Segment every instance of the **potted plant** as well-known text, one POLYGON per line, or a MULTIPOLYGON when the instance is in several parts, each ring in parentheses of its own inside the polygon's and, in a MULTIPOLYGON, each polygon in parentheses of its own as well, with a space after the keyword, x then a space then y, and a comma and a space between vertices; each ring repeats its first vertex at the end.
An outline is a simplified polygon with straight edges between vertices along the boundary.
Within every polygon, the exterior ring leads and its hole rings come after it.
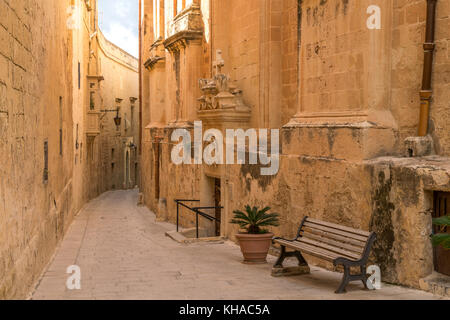
POLYGON ((266 207, 260 211, 258 207, 251 208, 248 204, 244 212, 237 210, 234 211, 234 217, 231 221, 232 224, 236 224, 246 232, 241 232, 236 235, 240 245, 244 258, 244 262, 251 263, 265 263, 272 239, 274 235, 264 228, 270 226, 279 226, 279 213, 267 213, 272 208, 266 207))
MULTIPOLYGON (((446 250, 450 250, 450 233, 437 233, 432 236, 432 241, 434 246, 440 246, 446 250)), ((433 219, 433 224, 441 227, 442 232, 446 229, 450 229, 450 216, 444 216, 442 217, 433 219)))

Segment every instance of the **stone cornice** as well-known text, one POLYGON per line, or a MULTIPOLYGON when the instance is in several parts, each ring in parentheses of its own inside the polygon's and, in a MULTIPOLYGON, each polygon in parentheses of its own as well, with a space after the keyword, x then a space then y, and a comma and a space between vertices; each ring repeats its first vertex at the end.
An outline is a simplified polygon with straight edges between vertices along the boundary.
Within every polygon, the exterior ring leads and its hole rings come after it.
POLYGON ((104 76, 100 75, 87 75, 87 78, 90 79, 95 80, 102 81, 104 80, 104 76))
POLYGON ((203 36, 203 32, 201 31, 182 31, 178 33, 177 33, 164 41, 164 44, 165 48, 171 52, 175 52, 187 47, 191 41, 197 41, 201 40, 203 36))
POLYGON ((155 56, 150 58, 146 61, 144 62, 144 66, 147 70, 151 71, 159 62, 164 63, 165 61, 165 57, 163 57, 155 56))
POLYGON ((214 124, 219 125, 225 125, 230 124, 234 125, 239 124, 246 124, 250 122, 251 116, 251 112, 248 110, 223 109, 222 109, 217 109, 213 110, 208 110, 198 111, 198 117, 203 121, 211 125, 214 124))

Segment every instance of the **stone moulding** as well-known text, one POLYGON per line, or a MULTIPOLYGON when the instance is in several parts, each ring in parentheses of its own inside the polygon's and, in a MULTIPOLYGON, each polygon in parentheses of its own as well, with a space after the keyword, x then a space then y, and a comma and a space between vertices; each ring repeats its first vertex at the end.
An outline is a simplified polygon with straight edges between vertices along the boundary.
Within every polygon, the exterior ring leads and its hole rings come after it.
POLYGON ((150 58, 144 63, 144 67, 148 70, 150 71, 151 70, 155 67, 158 62, 163 62, 165 61, 165 57, 163 57, 155 56, 150 58))
POLYGON ((162 41, 160 37, 159 39, 152 44, 149 51, 150 51, 150 56, 148 60, 144 62, 144 66, 147 70, 151 71, 159 62, 164 63, 166 58, 165 57, 165 49, 162 41))
POLYGON ((207 123, 212 124, 220 124, 231 123, 236 124, 240 123, 245 124, 249 122, 251 118, 251 115, 249 111, 239 111, 232 109, 215 109, 217 110, 212 110, 198 111, 198 115, 201 120, 207 123))
POLYGON ((164 44, 165 48, 171 52, 175 52, 185 48, 191 43, 189 42, 197 41, 197 42, 201 40, 203 36, 203 31, 182 31, 172 36, 164 41, 164 44))
POLYGON ((87 75, 87 79, 92 80, 96 80, 100 82, 100 81, 104 81, 105 80, 104 76, 100 75, 87 75))

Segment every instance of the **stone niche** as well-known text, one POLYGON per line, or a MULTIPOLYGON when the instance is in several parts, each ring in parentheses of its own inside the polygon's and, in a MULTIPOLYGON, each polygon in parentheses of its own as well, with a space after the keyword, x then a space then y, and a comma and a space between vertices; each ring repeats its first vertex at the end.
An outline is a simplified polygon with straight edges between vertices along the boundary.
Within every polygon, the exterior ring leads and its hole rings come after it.
POLYGON ((244 103, 243 96, 243 92, 232 83, 230 77, 222 72, 222 69, 225 64, 222 58, 222 53, 219 49, 216 54, 216 61, 214 62, 215 74, 213 78, 209 79, 199 79, 200 88, 203 95, 198 99, 199 105, 197 110, 199 118, 207 124, 212 126, 217 125, 219 129, 222 129, 248 126, 251 115, 251 108, 244 103))

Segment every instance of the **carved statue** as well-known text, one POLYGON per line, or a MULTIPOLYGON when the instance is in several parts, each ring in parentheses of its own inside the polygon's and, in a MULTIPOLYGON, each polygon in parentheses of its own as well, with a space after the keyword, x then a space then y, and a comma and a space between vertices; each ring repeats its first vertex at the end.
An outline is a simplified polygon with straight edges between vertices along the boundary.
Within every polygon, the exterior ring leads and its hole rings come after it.
POLYGON ((214 77, 211 79, 199 79, 199 85, 201 90, 204 95, 197 100, 200 102, 199 111, 223 109, 233 109, 237 111, 250 111, 250 107, 246 106, 243 100, 242 91, 232 84, 230 77, 222 72, 222 68, 224 67, 225 63, 222 57, 222 50, 217 50, 216 55, 216 59, 213 63, 214 71, 214 77))

